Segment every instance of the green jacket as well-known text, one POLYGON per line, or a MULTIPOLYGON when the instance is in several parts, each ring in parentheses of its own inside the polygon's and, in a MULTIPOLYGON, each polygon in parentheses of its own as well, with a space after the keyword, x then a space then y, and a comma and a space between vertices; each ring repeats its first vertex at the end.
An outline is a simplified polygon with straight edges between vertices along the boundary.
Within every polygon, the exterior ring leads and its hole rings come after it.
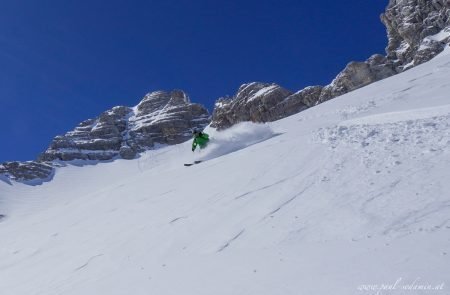
POLYGON ((209 140, 209 135, 205 133, 202 133, 195 135, 192 145, 192 151, 196 151, 195 150, 197 146, 197 144, 200 148, 201 149, 205 148, 209 140))

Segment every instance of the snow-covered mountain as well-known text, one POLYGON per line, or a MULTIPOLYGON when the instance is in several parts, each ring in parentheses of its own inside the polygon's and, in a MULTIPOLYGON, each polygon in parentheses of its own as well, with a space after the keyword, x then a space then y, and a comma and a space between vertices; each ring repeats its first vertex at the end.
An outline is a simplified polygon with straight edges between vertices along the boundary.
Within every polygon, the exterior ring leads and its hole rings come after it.
MULTIPOLYGON (((211 126, 223 130, 243 121, 262 122, 272 122, 299 112, 313 106, 401 72, 431 59, 443 50, 450 41, 450 2, 446 0, 411 0, 407 1, 390 0, 385 12, 381 17, 382 22, 386 25, 389 43, 386 49, 386 56, 375 54, 363 62, 350 62, 328 86, 310 86, 294 93, 276 84, 256 82, 243 84, 234 96, 229 98, 218 98, 213 111, 211 126)), ((175 144, 187 139, 191 128, 206 126, 210 121, 207 110, 202 106, 191 102, 183 91, 157 91, 147 94, 139 105, 132 108, 119 106, 105 112, 96 118, 83 121, 73 130, 61 136, 56 136, 46 151, 40 155, 36 161, 3 163, 0 167, 0 175, 11 180, 34 183, 51 180, 54 171, 55 161, 70 161, 76 159, 93 160, 132 159, 142 152, 159 144, 175 144)))
POLYGON ((0 290, 7 295, 62 294, 69 295, 176 294, 215 295, 246 294, 320 295, 339 294, 425 294, 417 288, 435 288, 429 294, 448 294, 450 267, 450 163, 450 48, 432 61, 276 122, 260 125, 242 123, 220 132, 208 128, 213 141, 205 151, 193 154, 188 142, 147 151, 139 158, 79 167, 75 163, 56 169, 53 181, 37 186, 28 186, 20 183, 0 181, 0 290), (182 164, 202 158, 202 163, 189 167, 182 164), (394 288, 388 293, 382 288, 394 288))

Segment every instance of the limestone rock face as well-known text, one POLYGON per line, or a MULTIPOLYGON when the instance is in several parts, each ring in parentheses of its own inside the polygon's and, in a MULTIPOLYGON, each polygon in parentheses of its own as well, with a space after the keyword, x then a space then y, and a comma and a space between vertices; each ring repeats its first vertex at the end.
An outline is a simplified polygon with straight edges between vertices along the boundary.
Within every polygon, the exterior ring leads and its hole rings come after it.
POLYGON ((0 175, 6 176, 10 179, 23 182, 30 181, 36 179, 46 179, 50 178, 53 173, 54 169, 50 163, 40 163, 32 161, 27 162, 6 162, 0 165, 0 175))
POLYGON ((386 50, 389 59, 395 63, 396 68, 399 72, 429 60, 441 52, 450 41, 450 1, 446 0, 390 0, 385 12, 381 15, 381 19, 387 29, 389 43, 386 50))
POLYGON ((316 105, 319 99, 324 87, 322 86, 310 86, 303 89, 292 95, 294 97, 299 100, 308 107, 311 107, 316 105))
POLYGON ((446 45, 450 43, 450 0, 390 0, 385 12, 381 17, 381 21, 386 25, 389 43, 386 49, 387 57, 378 54, 371 56, 366 62, 352 62, 328 85, 324 87, 317 103, 323 102, 369 84, 396 74, 417 65, 430 60, 442 51, 446 45))
POLYGON ((86 160, 110 160, 116 158, 133 159, 140 152, 153 147, 156 143, 161 144, 174 144, 182 142, 190 138, 190 128, 204 128, 209 122, 208 112, 202 105, 191 103, 187 95, 182 90, 175 90, 170 92, 158 91, 147 94, 139 104, 133 108, 121 106, 115 107, 103 113, 99 117, 81 122, 74 130, 69 132, 64 135, 55 137, 50 146, 39 158, 40 161, 50 161, 57 160, 68 161, 77 159, 86 160))
MULTIPOLYGON (((390 0, 385 12, 381 16, 381 20, 387 29, 388 43, 385 56, 376 53, 364 62, 351 62, 329 85, 307 87, 294 93, 275 84, 255 82, 242 85, 234 97, 217 99, 213 113, 211 125, 219 129, 227 128, 242 121, 265 122, 277 120, 291 115, 313 106, 408 69, 431 59, 442 51, 450 42, 450 0, 390 0)), ((54 138, 48 149, 39 157, 37 162, 11 162, 0 165, 0 175, 6 175, 10 178, 26 180, 36 178, 45 178, 53 172, 51 165, 44 162, 57 160, 68 161, 77 159, 88 160, 110 160, 115 158, 134 159, 139 152, 152 147, 156 144, 174 144, 182 142, 190 138, 190 128, 204 128, 210 121, 207 110, 201 105, 192 103, 184 92, 180 90, 169 91, 158 91, 147 94, 139 104, 132 108, 123 106, 112 108, 94 119, 90 119, 81 123, 72 131, 54 138)))
POLYGON ((127 116, 132 113, 132 109, 125 107, 116 107, 101 114, 98 118, 86 120, 82 122, 72 131, 67 132, 65 135, 56 136, 48 148, 39 158, 40 161, 49 161, 56 160, 69 161, 77 159, 88 160, 108 160, 117 156, 122 144, 123 137, 128 125, 127 116))
POLYGON ((352 62, 328 85, 324 87, 317 103, 320 103, 377 81, 391 76, 417 65, 430 60, 442 51, 446 45, 450 43, 450 0, 390 0, 385 12, 380 16, 387 29, 389 43, 386 49, 387 57, 376 53, 364 62, 352 62))
POLYGON ((128 143, 130 147, 140 150, 139 146, 153 146, 154 143, 165 144, 176 144, 185 141, 191 137, 190 130, 194 128, 203 128, 210 123, 208 111, 202 105, 191 103, 188 96, 184 92, 179 90, 170 92, 158 91, 146 95, 142 101, 137 105, 135 113, 129 120, 130 127, 129 132, 130 139, 128 143))
POLYGON ((295 93, 285 89, 276 84, 272 84, 257 82, 243 84, 239 89, 236 95, 230 98, 221 98, 216 102, 212 118, 212 122, 211 126, 220 130, 227 128, 237 123, 245 121, 260 122, 268 122, 281 119, 299 112, 305 109, 374 82, 391 76, 396 74, 393 63, 383 56, 378 54, 371 57, 365 62, 352 62, 334 79, 332 83, 326 86, 313 86, 307 87, 295 93))
POLYGON ((252 83, 244 84, 239 88, 235 96, 231 98, 221 98, 216 102, 212 118, 211 126, 220 130, 227 128, 237 123, 245 121, 260 122, 267 122, 276 120, 281 118, 284 112, 292 112, 294 108, 298 108, 297 112, 302 108, 307 108, 303 103, 294 103, 294 99, 288 103, 283 101, 293 93, 276 84, 253 82, 252 83), (286 109, 287 106, 291 106, 291 110, 286 109))
POLYGON ((396 72, 393 65, 387 58, 380 55, 374 55, 365 62, 351 62, 346 67, 332 82, 332 83, 324 87, 317 103, 320 103, 362 87, 372 83, 396 74, 396 72))

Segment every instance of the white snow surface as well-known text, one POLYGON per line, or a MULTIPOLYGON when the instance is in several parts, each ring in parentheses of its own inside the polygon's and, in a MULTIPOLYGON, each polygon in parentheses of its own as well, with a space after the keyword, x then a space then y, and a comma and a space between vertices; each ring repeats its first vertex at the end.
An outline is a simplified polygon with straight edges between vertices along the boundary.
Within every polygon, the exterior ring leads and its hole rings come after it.
POLYGON ((81 166, 69 165, 58 169, 52 181, 36 187, 0 181, 0 291, 6 295, 63 294, 67 295, 178 294, 206 295, 273 294, 291 295, 368 294, 450 294, 450 250, 450 55, 448 49, 433 60, 403 73, 352 92, 285 119, 265 125, 241 124, 223 132, 207 129, 213 140, 206 149, 192 154, 189 142, 145 152, 139 159, 81 166), (431 291, 419 291, 411 288, 422 285, 437 288, 431 291), (189 167, 182 165, 198 159, 205 162, 189 167), (386 292, 388 284, 394 289, 386 292))
POLYGON ((252 100, 258 99, 268 94, 274 90, 278 88, 278 86, 276 85, 272 85, 265 87, 257 91, 250 96, 247 100, 247 102, 254 101, 252 100))

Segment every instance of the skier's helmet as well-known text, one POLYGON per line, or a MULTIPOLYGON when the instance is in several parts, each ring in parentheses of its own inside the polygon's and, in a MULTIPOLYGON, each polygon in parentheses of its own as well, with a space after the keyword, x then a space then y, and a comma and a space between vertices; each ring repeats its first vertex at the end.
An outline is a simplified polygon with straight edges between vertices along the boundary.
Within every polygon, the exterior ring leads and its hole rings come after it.
POLYGON ((194 128, 193 130, 192 128, 192 134, 195 135, 202 133, 201 132, 198 128, 194 128))

